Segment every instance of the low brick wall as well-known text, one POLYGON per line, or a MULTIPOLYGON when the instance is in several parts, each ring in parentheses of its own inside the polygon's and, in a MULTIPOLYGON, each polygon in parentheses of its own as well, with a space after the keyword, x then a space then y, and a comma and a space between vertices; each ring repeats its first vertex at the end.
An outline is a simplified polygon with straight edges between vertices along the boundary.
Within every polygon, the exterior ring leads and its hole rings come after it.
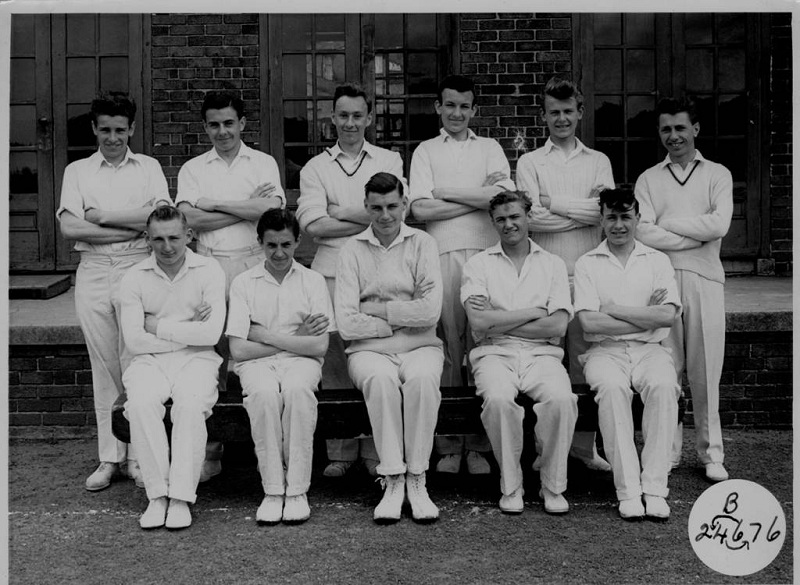
MULTIPOLYGON (((46 439, 89 437, 95 435, 90 362, 84 345, 13 346, 9 347, 9 434, 11 438, 46 439)), ((720 411, 724 428, 757 428, 790 429, 792 425, 792 331, 761 332, 728 332, 726 343, 726 357, 722 379, 720 411)), ((687 401, 685 423, 690 426, 694 423, 690 390, 685 386, 687 401)))

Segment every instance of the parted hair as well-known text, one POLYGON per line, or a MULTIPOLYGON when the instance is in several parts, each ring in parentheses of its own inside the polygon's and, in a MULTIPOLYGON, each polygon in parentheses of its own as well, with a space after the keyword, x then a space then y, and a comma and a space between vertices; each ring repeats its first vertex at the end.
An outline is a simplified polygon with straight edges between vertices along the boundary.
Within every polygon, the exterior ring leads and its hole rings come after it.
POLYGON ((440 82, 438 89, 438 101, 440 105, 443 103, 443 93, 446 88, 461 93, 472 92, 473 96, 472 106, 476 106, 477 94, 474 82, 471 78, 460 75, 449 75, 440 82))
POLYGON ((153 221, 157 221, 164 222, 178 219, 181 221, 184 228, 188 228, 188 222, 183 212, 179 209, 170 205, 160 205, 153 210, 147 218, 146 224, 148 228, 153 221))
POLYGON ((334 110, 338 100, 342 97, 356 98, 361 97, 366 101, 368 113, 371 113, 372 109, 372 104, 364 88, 358 84, 354 83, 347 83, 342 85, 337 86, 334 91, 333 102, 333 106, 334 110))
POLYGON ((545 85, 541 97, 541 104, 543 109, 545 96, 549 96, 557 100, 562 101, 568 100, 573 97, 576 101, 578 110, 583 107, 584 99, 583 95, 577 84, 566 78, 556 76, 549 79, 545 85))
POLYGON ((134 100, 125 92, 108 91, 100 93, 91 103, 90 110, 92 120, 96 125, 98 116, 102 115, 115 116, 122 116, 127 118, 129 126, 134 122, 137 108, 134 100))
POLYGON ((404 189, 402 181, 393 174, 386 172, 379 172, 372 176, 365 186, 365 199, 370 193, 387 194, 396 189, 401 197, 404 195, 404 189))
POLYGON ((639 203, 636 198, 633 190, 624 188, 617 189, 606 189, 600 192, 599 197, 599 202, 601 213, 604 208, 616 211, 626 211, 633 208, 635 213, 639 214, 639 203))
POLYGON ((206 121, 206 112, 210 109, 223 109, 227 107, 232 107, 236 112, 238 120, 245 116, 244 103, 237 93, 226 91, 208 91, 205 95, 201 108, 201 117, 204 122, 206 121))
POLYGON ((489 214, 493 217, 493 211, 498 207, 509 203, 518 202, 522 205, 526 213, 530 211, 532 207, 532 202, 525 191, 515 191, 505 190, 507 191, 502 191, 491 198, 488 210, 489 214))
POLYGON ((666 97, 659 100, 656 110, 656 120, 663 114, 672 115, 676 115, 685 111, 688 115, 692 124, 699 122, 695 104, 691 97, 685 96, 679 99, 672 97, 666 97))
POLYGON ((299 238, 300 230, 299 224, 293 212, 287 209, 273 209, 267 211, 260 217, 256 228, 258 241, 262 244, 264 233, 268 230, 281 232, 285 229, 291 229, 296 241, 299 238))

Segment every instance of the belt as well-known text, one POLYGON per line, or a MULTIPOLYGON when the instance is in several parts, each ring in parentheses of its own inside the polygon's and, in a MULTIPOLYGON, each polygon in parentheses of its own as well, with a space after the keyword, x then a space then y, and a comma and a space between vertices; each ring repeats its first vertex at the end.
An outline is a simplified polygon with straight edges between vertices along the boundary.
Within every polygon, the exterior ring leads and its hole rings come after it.
POLYGON ((255 245, 234 249, 222 250, 224 249, 210 248, 203 245, 198 242, 196 246, 197 252, 202 255, 209 256, 232 257, 252 255, 263 251, 260 245, 255 245))

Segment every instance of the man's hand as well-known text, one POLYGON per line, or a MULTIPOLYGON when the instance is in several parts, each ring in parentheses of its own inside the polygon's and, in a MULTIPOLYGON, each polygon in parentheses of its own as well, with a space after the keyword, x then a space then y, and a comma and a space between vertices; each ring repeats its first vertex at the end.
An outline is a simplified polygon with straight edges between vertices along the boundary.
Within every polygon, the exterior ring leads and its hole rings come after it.
POLYGON ((369 301, 360 303, 360 312, 372 316, 381 318, 385 320, 387 317, 386 307, 386 303, 380 302, 370 302, 369 301))
POLYGON ((330 217, 334 219, 340 220, 341 218, 339 217, 340 207, 339 205, 333 203, 329 203, 327 208, 327 212, 330 217))
POLYGON ((434 289, 435 283, 431 281, 426 281, 419 284, 415 289, 412 298, 417 299, 423 298, 430 292, 434 289))
POLYGON ((490 309, 490 305, 487 297, 482 295, 472 295, 467 298, 467 305, 474 310, 478 311, 482 311, 490 309))
POLYGON ((487 176, 484 181, 482 186, 486 187, 487 186, 491 186, 503 180, 508 179, 508 176, 503 173, 504 172, 496 171, 487 176))
POLYGON ((203 322, 207 321, 211 314, 211 306, 206 303, 201 303, 195 310, 192 319, 189 321, 198 321, 203 322))
POLYGON ((201 197, 195 204, 196 208, 204 211, 211 212, 215 211, 216 201, 212 199, 205 197, 201 197))
POLYGON ((654 291, 651 296, 648 304, 649 306, 660 305, 666 300, 667 296, 667 290, 664 288, 659 288, 654 291))
POLYGON ((85 208, 84 215, 84 219, 89 222, 98 225, 102 225, 103 221, 103 215, 101 210, 94 208, 85 208))
POLYGON ((156 336, 159 319, 152 314, 146 313, 145 318, 144 327, 146 332, 156 336))
POLYGON ((607 187, 600 185, 596 186, 594 186, 590 192, 589 198, 599 199, 599 196, 601 192, 607 189, 607 187))
POLYGON ((540 194, 539 197, 540 204, 545 208, 549 210, 551 205, 551 199, 549 196, 540 194))
POLYGON ((329 319, 324 314, 318 313, 307 316, 303 322, 298 328, 295 335, 300 336, 317 336, 326 333, 329 326, 329 319))
POLYGON ((264 198, 269 197, 273 195, 276 189, 275 185, 271 183, 262 183, 257 186, 254 191, 250 194, 249 199, 260 198, 264 198))

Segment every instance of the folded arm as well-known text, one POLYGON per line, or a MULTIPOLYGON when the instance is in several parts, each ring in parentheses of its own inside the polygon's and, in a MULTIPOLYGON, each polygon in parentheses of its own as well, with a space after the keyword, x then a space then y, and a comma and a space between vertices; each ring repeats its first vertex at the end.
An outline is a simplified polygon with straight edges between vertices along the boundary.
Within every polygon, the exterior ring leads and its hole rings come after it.
POLYGON ((68 210, 64 210, 59 216, 59 224, 61 233, 64 238, 71 240, 77 240, 93 244, 106 244, 120 242, 125 242, 136 238, 141 235, 141 230, 133 229, 122 227, 105 227, 78 217, 68 210))
POLYGON ((465 308, 471 328, 477 333, 484 335, 492 335, 506 333, 516 328, 521 327, 528 323, 547 317, 547 309, 532 307, 508 311, 504 310, 492 309, 486 297, 473 295, 466 299, 465 308))

